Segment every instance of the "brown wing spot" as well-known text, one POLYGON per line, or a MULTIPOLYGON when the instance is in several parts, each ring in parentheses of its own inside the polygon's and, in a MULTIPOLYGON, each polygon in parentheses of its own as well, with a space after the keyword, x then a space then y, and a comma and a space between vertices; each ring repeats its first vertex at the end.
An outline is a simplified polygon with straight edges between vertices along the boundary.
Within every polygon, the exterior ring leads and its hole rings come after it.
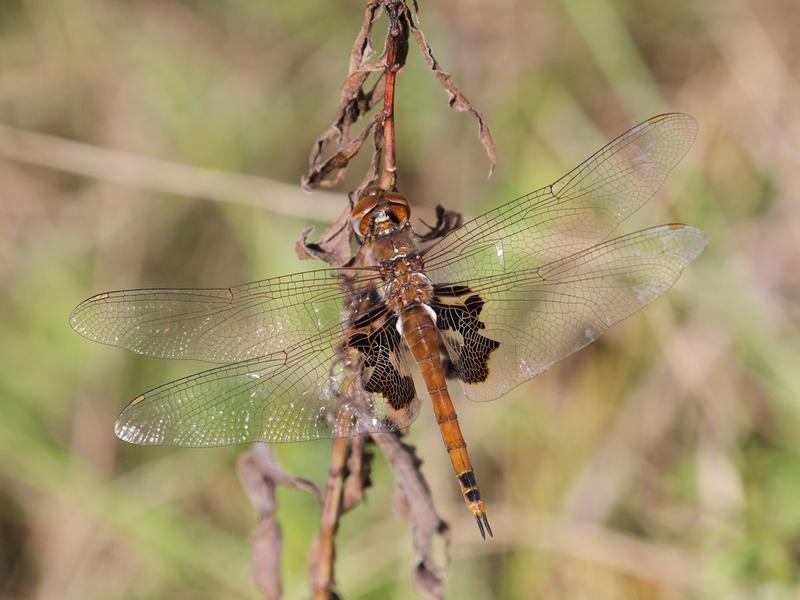
POLYGON ((385 304, 383 303, 376 290, 372 288, 369 293, 365 308, 359 311, 354 315, 353 328, 364 328, 379 320, 387 311, 385 304))
POLYGON ((145 395, 140 395, 130 402, 130 406, 134 406, 140 403, 145 399, 145 395))
POLYGON ((399 372, 397 366, 398 362, 391 360, 398 348, 401 339, 396 327, 397 315, 391 315, 380 328, 372 332, 359 331, 351 335, 347 342, 348 347, 355 348, 363 357, 362 376, 364 380, 364 389, 368 392, 382 395, 394 410, 400 410, 410 405, 416 397, 415 389, 412 377, 399 372))
POLYGON ((472 293, 471 289, 469 287, 462 285, 434 285, 434 291, 435 295, 441 297, 460 297, 472 293))
POLYGON ((481 334, 480 330, 485 328, 485 324, 479 319, 485 303, 477 293, 470 295, 460 303, 442 303, 438 298, 440 290, 455 296, 455 291, 465 291, 458 296, 470 294, 471 290, 465 286, 454 286, 435 286, 436 295, 432 307, 437 316, 437 326, 443 331, 452 331, 460 335, 460 339, 450 337, 458 356, 452 356, 450 360, 445 362, 445 376, 454 376, 467 383, 479 383, 485 381, 489 375, 488 362, 491 353, 499 347, 500 343, 481 334))

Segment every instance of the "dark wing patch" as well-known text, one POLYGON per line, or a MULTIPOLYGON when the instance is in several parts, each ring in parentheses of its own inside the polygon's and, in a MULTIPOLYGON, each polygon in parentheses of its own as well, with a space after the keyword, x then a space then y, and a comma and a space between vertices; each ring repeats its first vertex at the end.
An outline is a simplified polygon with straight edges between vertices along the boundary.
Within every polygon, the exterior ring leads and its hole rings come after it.
POLYGON ((445 365, 445 374, 449 377, 456 377, 466 383, 479 383, 485 381, 489 374, 488 362, 491 353, 499 347, 500 343, 481 334, 480 330, 485 329, 485 324, 479 319, 484 306, 484 300, 478 295, 473 293, 467 286, 459 285, 434 286, 434 298, 431 305, 437 317, 437 325, 441 332, 449 358, 445 365), (449 302, 443 302, 441 298, 448 298, 449 302))
POLYGON ((470 288, 464 285, 456 285, 444 284, 444 285, 435 285, 435 295, 439 297, 459 297, 471 293, 470 288))
POLYGON ((358 307, 353 315, 353 327, 357 329, 367 328, 385 315, 387 311, 385 304, 382 302, 376 288, 372 287, 369 291, 365 299, 358 303, 358 307))
POLYGON ((383 396, 394 410, 406 409, 415 401, 416 395, 413 379, 408 372, 407 365, 401 345, 401 337, 397 329, 397 314, 387 317, 382 326, 373 331, 357 331, 350 336, 347 343, 348 347, 356 349, 363 356, 362 377, 365 391, 383 396))

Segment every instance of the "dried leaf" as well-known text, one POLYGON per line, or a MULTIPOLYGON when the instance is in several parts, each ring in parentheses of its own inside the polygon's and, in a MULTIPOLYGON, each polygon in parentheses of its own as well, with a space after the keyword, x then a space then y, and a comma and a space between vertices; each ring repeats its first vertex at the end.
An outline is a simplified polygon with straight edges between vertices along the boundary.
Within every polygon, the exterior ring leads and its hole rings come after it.
POLYGON ((449 526, 437 513, 430 490, 419 469, 420 462, 411 446, 402 443, 396 434, 372 434, 372 437, 383 452, 395 478, 395 506, 398 511, 411 524, 412 544, 418 559, 414 572, 416 590, 426 598, 439 599, 444 597, 443 568, 438 566, 434 559, 434 540, 438 535, 443 539, 447 556, 450 543, 449 526))
MULTIPOLYGON (((310 152, 309 159, 309 173, 319 168, 321 162, 321 158, 326 148, 329 144, 336 143, 341 139, 342 131, 336 122, 322 133, 315 141, 310 152)), ((301 184, 305 189, 306 185, 302 183, 304 179, 301 179, 301 184)), ((310 177, 306 174, 305 178, 310 177)))
POLYGON ((477 121, 479 126, 479 136, 490 162, 489 177, 493 174, 496 164, 496 151, 490 130, 481 111, 475 108, 453 82, 450 74, 442 70, 423 34, 413 21, 409 19, 412 35, 420 48, 426 62, 448 94, 448 100, 449 106, 458 112, 470 112, 477 121))
POLYGON ((444 598, 444 582, 440 573, 428 563, 420 562, 414 570, 414 587, 417 592, 424 597, 434 600, 438 600, 444 598))
POLYGON ((282 594, 280 571, 280 560, 282 544, 281 528, 276 519, 276 506, 275 492, 278 485, 286 485, 311 494, 322 504, 322 494, 314 483, 294 476, 286 472, 275 460, 270 447, 265 444, 258 443, 249 451, 240 455, 237 465, 237 474, 241 484, 259 515, 259 521, 252 534, 252 573, 255 584, 265 598, 280 598, 282 594))
POLYGON ((317 185, 323 184, 327 186, 331 186, 339 183, 344 174, 344 170, 351 160, 358 152, 374 126, 381 117, 379 113, 373 118, 359 135, 347 145, 339 150, 336 154, 321 164, 311 169, 307 175, 301 180, 301 184, 304 189, 308 191, 317 185), (326 177, 333 172, 335 177, 331 179, 326 177))
POLYGON ((365 92, 363 88, 370 74, 384 69, 385 65, 382 60, 371 63, 367 63, 373 52, 371 37, 373 25, 383 4, 382 0, 370 0, 366 7, 361 29, 354 42, 350 56, 348 73, 343 86, 339 107, 333 123, 321 136, 316 139, 309 154, 309 171, 302 179, 302 185, 306 190, 319 186, 329 187, 339 183, 343 177, 349 160, 357 153, 362 143, 352 144, 349 135, 351 126, 373 108, 379 97, 383 95, 382 86, 379 91, 381 76, 370 92, 365 92), (335 146, 337 151, 333 158, 323 161, 322 157, 330 146, 335 146))
POLYGON ((429 228, 429 231, 423 234, 415 234, 417 240, 421 242, 428 242, 443 237, 463 224, 463 216, 459 212, 446 209, 441 205, 436 205, 436 215, 437 221, 433 226, 429 225, 423 221, 421 221, 423 225, 429 228))
POLYGON ((308 237, 315 227, 308 227, 303 230, 300 239, 296 241, 295 250, 298 257, 302 260, 314 258, 321 260, 332 266, 337 267, 345 266, 352 258, 352 251, 350 245, 351 234, 350 225, 350 210, 348 205, 335 223, 328 228, 318 242, 308 242, 308 237))
POLYGON ((349 72, 353 72, 366 62, 373 53, 371 38, 372 27, 376 19, 382 4, 381 0, 369 0, 366 6, 361 28, 354 42, 351 52, 349 66, 349 72))
POLYGON ((358 199, 364 190, 377 182, 380 175, 380 170, 381 160, 384 148, 384 130, 383 123, 377 123, 373 140, 374 147, 367 170, 360 184, 351 194, 351 198, 358 199))
POLYGON ((375 63, 371 63, 348 74, 343 85, 341 106, 343 106, 357 98, 363 85, 371 73, 385 70, 387 64, 382 60, 375 63))
POLYGON ((366 446, 370 439, 362 436, 351 439, 350 451, 347 461, 347 475, 344 481, 342 497, 342 513, 348 512, 361 503, 365 496, 366 491, 371 485, 371 464, 373 455, 366 446))

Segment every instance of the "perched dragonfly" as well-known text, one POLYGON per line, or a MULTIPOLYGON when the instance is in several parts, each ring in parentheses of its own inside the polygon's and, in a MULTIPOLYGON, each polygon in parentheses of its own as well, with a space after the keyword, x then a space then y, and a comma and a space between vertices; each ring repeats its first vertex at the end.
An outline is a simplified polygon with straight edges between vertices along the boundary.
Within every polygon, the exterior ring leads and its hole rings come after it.
POLYGON ((403 430, 418 416, 420 401, 411 372, 417 363, 469 512, 476 518, 481 535, 492 533, 446 380, 460 380, 467 398, 480 402, 495 399, 595 340, 607 328, 630 315, 665 292, 708 242, 702 230, 681 224, 666 224, 610 239, 611 232, 655 193, 671 169, 686 154, 696 135, 696 121, 689 115, 673 113, 653 117, 620 136, 557 181, 486 213, 428 243, 411 230, 409 202, 398 193, 371 188, 362 195, 352 210, 352 226, 361 245, 349 266, 298 273, 229 288, 205 289, 153 289, 106 292, 83 301, 70 316, 73 329, 87 338, 155 357, 199 360, 226 364, 163 385, 135 398, 119 416, 114 431, 128 443, 203 447, 253 442, 290 442, 403 430))

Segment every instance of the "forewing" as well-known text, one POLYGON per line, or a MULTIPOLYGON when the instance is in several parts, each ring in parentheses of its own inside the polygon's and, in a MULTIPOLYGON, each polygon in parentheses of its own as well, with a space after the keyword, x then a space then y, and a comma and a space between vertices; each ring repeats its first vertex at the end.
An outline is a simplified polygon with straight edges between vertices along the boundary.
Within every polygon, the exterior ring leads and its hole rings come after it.
POLYGON ((433 307, 450 362, 448 375, 462 379, 467 397, 478 401, 494 399, 587 345, 613 324, 629 316, 665 292, 677 279, 685 266, 701 252, 707 242, 704 232, 694 227, 673 224, 655 227, 610 240, 568 257, 537 267, 460 282, 436 283, 433 307))
POLYGON ((328 269, 295 274, 223 289, 152 289, 109 292, 92 297, 80 304, 70 316, 70 323, 77 332, 93 341, 123 347, 140 354, 163 358, 193 359, 213 362, 232 363, 280 351, 333 330, 341 331, 344 297, 341 285, 344 276, 349 279, 351 287, 368 287, 376 278, 371 271, 339 269, 328 269))
POLYGON ((607 238, 615 227, 649 199, 658 189, 669 172, 686 153, 695 138, 697 125, 693 117, 685 114, 672 113, 653 117, 620 136, 556 182, 473 219, 444 237, 425 251, 426 270, 442 282, 457 281, 533 268, 581 251, 607 238))
POLYGON ((342 349, 338 336, 328 335, 295 349, 208 370, 157 388, 135 399, 121 414, 116 424, 116 435, 128 442, 147 445, 216 446, 256 441, 291 442, 398 430, 410 424, 418 412, 419 402, 414 398, 395 409, 381 390, 369 393, 359 387, 358 378, 353 376, 353 365, 362 366, 359 356, 353 363, 348 355, 353 353, 352 349, 342 349))

